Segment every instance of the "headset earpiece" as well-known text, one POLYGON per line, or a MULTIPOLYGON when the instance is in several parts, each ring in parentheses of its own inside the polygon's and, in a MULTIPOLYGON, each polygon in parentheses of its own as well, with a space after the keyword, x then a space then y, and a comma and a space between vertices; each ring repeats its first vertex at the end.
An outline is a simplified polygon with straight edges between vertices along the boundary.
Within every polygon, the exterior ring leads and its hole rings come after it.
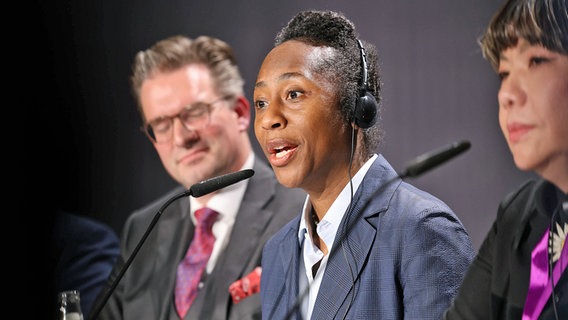
POLYGON ((364 129, 372 126, 376 122, 377 102, 375 98, 368 89, 367 79, 368 81, 368 70, 365 50, 360 40, 356 39, 360 50, 361 57, 362 79, 360 86, 360 93, 357 99, 352 119, 357 126, 364 129))

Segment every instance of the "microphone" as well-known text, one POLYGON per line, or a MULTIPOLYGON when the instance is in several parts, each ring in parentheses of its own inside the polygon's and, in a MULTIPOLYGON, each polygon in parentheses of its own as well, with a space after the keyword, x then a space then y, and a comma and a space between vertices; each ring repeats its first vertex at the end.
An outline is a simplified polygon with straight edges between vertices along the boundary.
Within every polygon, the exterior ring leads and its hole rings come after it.
POLYGON ((193 197, 199 197, 228 186, 251 177, 255 172, 251 169, 244 169, 246 170, 239 171, 208 179, 195 184, 190 187, 189 192, 193 197))
MULTIPOLYGON (((451 144, 423 154, 408 162, 404 170, 395 177, 385 182, 377 191, 382 190, 391 183, 400 179, 417 177, 426 172, 440 165, 469 149, 471 145, 470 141, 464 140, 460 142, 455 142, 451 144)), ((333 249, 329 254, 329 260, 339 249, 343 247, 343 243, 348 234, 355 225, 356 219, 350 220, 348 219, 342 227, 342 233, 333 249)), ((288 319, 299 309, 300 305, 314 282, 312 282, 302 291, 286 314, 284 320, 288 319)), ((278 305, 283 296, 282 290, 275 305, 278 305)), ((351 204, 350 202, 347 215, 351 213, 351 204)), ((272 319, 272 314, 268 317, 272 319)), ((274 312, 276 308, 271 311, 274 312)))
POLYGON ((204 180, 193 185, 189 189, 174 196, 166 201, 157 212, 135 248, 116 276, 112 280, 110 276, 108 281, 112 281, 110 286, 105 286, 105 292, 103 296, 99 295, 100 299, 97 298, 96 308, 89 315, 89 319, 96 319, 104 306, 116 288, 119 282, 131 264, 140 249, 161 216, 164 210, 172 203, 180 198, 189 196, 200 197, 210 193, 221 189, 251 177, 255 171, 251 169, 246 169, 236 172, 230 173, 204 180))
POLYGON ((469 149, 471 145, 470 141, 464 140, 460 142, 455 142, 447 146, 442 147, 431 152, 420 155, 412 161, 408 163, 404 171, 398 175, 402 178, 411 177, 416 177, 429 170, 443 163, 465 151, 469 149))

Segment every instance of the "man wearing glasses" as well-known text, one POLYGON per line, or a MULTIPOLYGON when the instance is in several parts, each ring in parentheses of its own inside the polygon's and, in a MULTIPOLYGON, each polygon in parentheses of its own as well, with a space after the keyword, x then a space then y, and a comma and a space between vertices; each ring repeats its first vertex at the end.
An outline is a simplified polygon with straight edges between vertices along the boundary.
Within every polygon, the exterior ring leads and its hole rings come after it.
POLYGON ((132 86, 143 123, 143 130, 155 148, 165 169, 181 185, 128 217, 123 230, 121 258, 113 273, 117 274, 134 249, 158 210, 167 200, 203 180, 244 169, 253 169, 255 173, 253 177, 213 193, 197 198, 183 198, 170 205, 165 211, 102 310, 99 319, 163 319, 260 319, 260 298, 258 293, 245 297, 231 297, 229 287, 249 275, 259 272, 262 248, 267 239, 294 216, 302 207, 305 196, 299 189, 286 189, 278 183, 271 169, 254 154, 248 134, 250 119, 250 105, 243 92, 244 84, 230 46, 221 40, 205 36, 192 39, 181 36, 174 36, 158 42, 150 48, 137 54, 133 63, 132 86), (205 253, 193 254, 198 237, 207 231, 200 231, 202 208, 206 207, 215 212, 208 228, 210 242, 200 246, 210 249, 205 253), (197 264, 192 256, 199 256, 204 265, 200 271, 183 271, 185 265, 197 264))

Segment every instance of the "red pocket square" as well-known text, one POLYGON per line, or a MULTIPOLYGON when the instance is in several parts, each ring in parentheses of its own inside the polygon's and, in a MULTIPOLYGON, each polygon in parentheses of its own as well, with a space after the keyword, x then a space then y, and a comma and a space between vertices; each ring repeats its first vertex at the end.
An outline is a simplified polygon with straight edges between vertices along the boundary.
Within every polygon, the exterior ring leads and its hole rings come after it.
POLYGON ((244 277, 236 281, 230 285, 229 290, 234 304, 236 304, 243 300, 243 299, 260 291, 260 285, 261 267, 256 267, 253 271, 244 277))

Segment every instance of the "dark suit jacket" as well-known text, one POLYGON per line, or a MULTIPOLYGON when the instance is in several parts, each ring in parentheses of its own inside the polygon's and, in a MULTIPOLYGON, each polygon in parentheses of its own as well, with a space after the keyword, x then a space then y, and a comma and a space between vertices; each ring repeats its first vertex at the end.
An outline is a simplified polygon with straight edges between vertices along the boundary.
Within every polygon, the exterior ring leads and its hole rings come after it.
MULTIPOLYGON (((99 292, 104 285, 120 253, 119 240, 114 231, 109 226, 86 217, 58 211, 54 218, 52 257, 54 264, 54 291, 51 298, 56 302, 58 292, 69 290, 78 290, 80 294, 81 308, 84 316, 87 317, 99 292)), ((56 312, 56 303, 53 303, 53 311, 56 312)))
MULTIPOLYGON (((380 155, 370 168, 354 196, 354 208, 350 221, 355 221, 343 245, 338 242, 340 233, 336 236, 315 304, 311 319, 342 319, 347 309, 346 319, 440 319, 453 298, 474 255, 470 239, 459 220, 449 207, 437 198, 402 181, 384 158, 380 155)), ((263 320, 282 320, 299 297, 299 268, 302 251, 298 238, 299 216, 283 228, 266 244, 262 261, 263 269, 261 283, 263 320)), ((339 230, 347 223, 344 216, 339 230)), ((301 319, 298 313, 290 319, 301 319)))
MULTIPOLYGON (((235 320, 260 319, 260 298, 258 294, 248 297, 237 304, 233 304, 228 289, 231 283, 243 277, 260 265, 262 248, 267 239, 301 210, 306 194, 299 189, 288 189, 279 184, 270 168, 265 164, 256 159, 253 169, 255 173, 248 184, 227 246, 220 255, 213 271, 208 275, 204 286, 193 303, 185 319, 230 319, 235 320)), ((178 319, 173 302, 177 266, 186 253, 193 235, 194 227, 189 214, 189 200, 173 202, 163 213, 155 228, 149 236, 102 311, 99 319, 165 320, 178 319)), ((132 214, 126 222, 122 236, 122 255, 124 261, 128 258, 160 207, 170 198, 185 190, 180 187, 148 206, 132 214)))
MULTIPOLYGON (((479 252, 467 273, 458 295, 445 315, 444 319, 477 319, 481 320, 500 319, 521 319, 529 285, 530 276, 531 254, 532 250, 548 228, 550 223, 551 207, 557 204, 554 186, 543 180, 529 181, 507 196, 499 206, 497 217, 480 248, 479 252)), ((565 270, 555 288, 555 294, 558 298, 557 305, 560 319, 568 319, 568 274, 565 270)), ((552 303, 549 298, 539 319, 554 319, 552 303)))

